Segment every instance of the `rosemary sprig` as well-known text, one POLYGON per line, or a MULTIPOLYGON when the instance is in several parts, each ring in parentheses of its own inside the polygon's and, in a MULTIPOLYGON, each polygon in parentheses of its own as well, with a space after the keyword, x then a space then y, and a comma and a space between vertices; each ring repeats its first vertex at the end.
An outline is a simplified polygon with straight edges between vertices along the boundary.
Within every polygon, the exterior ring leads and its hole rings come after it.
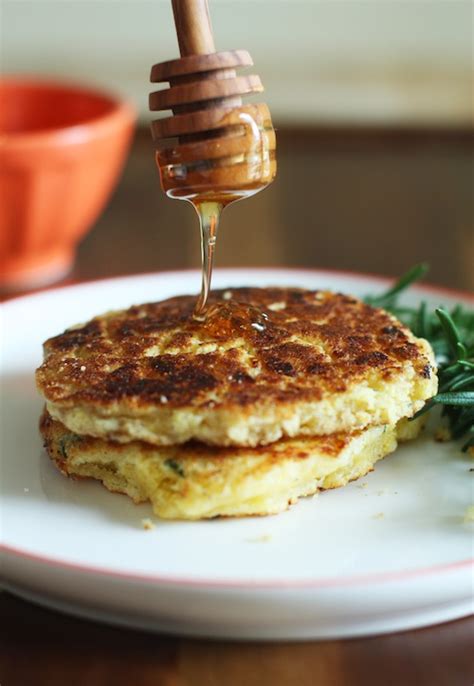
POLYGON ((410 285, 424 276, 428 269, 427 265, 421 264, 412 268, 397 281, 395 285, 382 294, 366 297, 364 301, 373 306, 385 309, 392 313, 413 331, 416 335, 427 339, 433 347, 438 365, 439 391, 415 416, 420 416, 438 404, 443 406, 442 415, 447 421, 451 438, 456 439, 467 436, 467 440, 461 449, 465 451, 474 445, 474 312, 459 304, 449 311, 443 308, 430 311, 426 302, 422 301, 417 308, 399 305, 398 298, 410 285))
POLYGON ((410 286, 411 284, 420 279, 426 274, 429 268, 427 264, 421 263, 413 267, 400 277, 397 282, 393 286, 383 293, 375 296, 366 296, 365 301, 375 307, 380 307, 384 309, 388 309, 392 306, 396 306, 398 296, 410 286))

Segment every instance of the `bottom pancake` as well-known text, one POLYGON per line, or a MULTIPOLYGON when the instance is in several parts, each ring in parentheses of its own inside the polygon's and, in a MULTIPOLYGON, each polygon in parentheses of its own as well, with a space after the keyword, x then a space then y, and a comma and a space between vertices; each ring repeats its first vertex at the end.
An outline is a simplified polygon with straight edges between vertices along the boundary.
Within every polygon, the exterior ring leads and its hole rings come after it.
POLYGON ((48 454, 63 474, 74 477, 90 477, 101 481, 108 490, 126 494, 136 503, 150 501, 156 516, 168 519, 197 519, 223 516, 267 515, 284 511, 300 497, 314 494, 319 490, 342 486, 372 470, 375 463, 396 449, 398 441, 416 438, 421 428, 421 421, 408 422, 402 419, 397 426, 377 426, 358 431, 309 438, 287 439, 256 448, 218 448, 196 443, 179 446, 157 447, 138 441, 125 444, 74 434, 45 411, 41 419, 40 428, 48 454))

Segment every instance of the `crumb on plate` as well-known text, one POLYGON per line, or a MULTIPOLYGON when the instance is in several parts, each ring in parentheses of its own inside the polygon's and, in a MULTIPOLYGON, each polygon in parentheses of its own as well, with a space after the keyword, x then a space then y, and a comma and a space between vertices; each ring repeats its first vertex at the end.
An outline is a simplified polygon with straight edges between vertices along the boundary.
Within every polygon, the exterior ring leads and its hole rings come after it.
POLYGON ((246 542, 255 543, 264 543, 269 542, 272 538, 272 536, 268 534, 263 534, 265 535, 258 536, 254 538, 250 538, 246 539, 248 541, 246 542))
POLYGON ((445 426, 440 426, 442 427, 439 427, 435 430, 434 437, 437 442, 446 442, 450 441, 452 437, 449 428, 445 426))
POLYGON ((141 520, 141 523, 144 530, 153 530, 155 527, 155 525, 150 518, 145 518, 141 520))

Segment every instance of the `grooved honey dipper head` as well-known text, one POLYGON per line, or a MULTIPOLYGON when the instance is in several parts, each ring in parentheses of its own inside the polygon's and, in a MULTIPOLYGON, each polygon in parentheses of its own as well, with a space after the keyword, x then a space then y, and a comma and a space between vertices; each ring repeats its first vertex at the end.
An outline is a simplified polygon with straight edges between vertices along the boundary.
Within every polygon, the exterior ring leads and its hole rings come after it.
POLYGON ((150 94, 150 110, 172 110, 172 115, 153 121, 151 130, 158 145, 157 160, 163 188, 170 196, 190 199, 203 196, 223 202, 254 193, 270 183, 276 174, 275 136, 268 107, 264 104, 242 104, 242 96, 262 92, 263 87, 259 77, 255 75, 237 76, 235 70, 239 67, 250 67, 253 63, 248 51, 238 50, 217 53, 188 55, 182 58, 154 65, 151 72, 151 82, 169 82, 169 87, 150 94))

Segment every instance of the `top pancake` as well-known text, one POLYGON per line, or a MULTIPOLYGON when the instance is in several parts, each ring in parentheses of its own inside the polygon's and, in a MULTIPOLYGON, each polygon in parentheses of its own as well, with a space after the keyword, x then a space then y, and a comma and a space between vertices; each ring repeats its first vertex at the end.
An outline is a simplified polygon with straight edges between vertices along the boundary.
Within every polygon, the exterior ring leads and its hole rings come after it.
POLYGON ((179 444, 194 439, 219 446, 236 445, 252 446, 273 442, 283 436, 320 435, 363 428, 370 425, 393 424, 403 417, 410 416, 438 389, 433 354, 428 342, 418 339, 387 312, 370 307, 354 297, 323 291, 313 291, 291 288, 239 288, 211 292, 209 313, 204 323, 192 319, 195 296, 183 296, 105 314, 45 342, 45 361, 37 372, 37 385, 46 400, 49 413, 73 432, 120 441, 142 440, 157 445, 179 444))

